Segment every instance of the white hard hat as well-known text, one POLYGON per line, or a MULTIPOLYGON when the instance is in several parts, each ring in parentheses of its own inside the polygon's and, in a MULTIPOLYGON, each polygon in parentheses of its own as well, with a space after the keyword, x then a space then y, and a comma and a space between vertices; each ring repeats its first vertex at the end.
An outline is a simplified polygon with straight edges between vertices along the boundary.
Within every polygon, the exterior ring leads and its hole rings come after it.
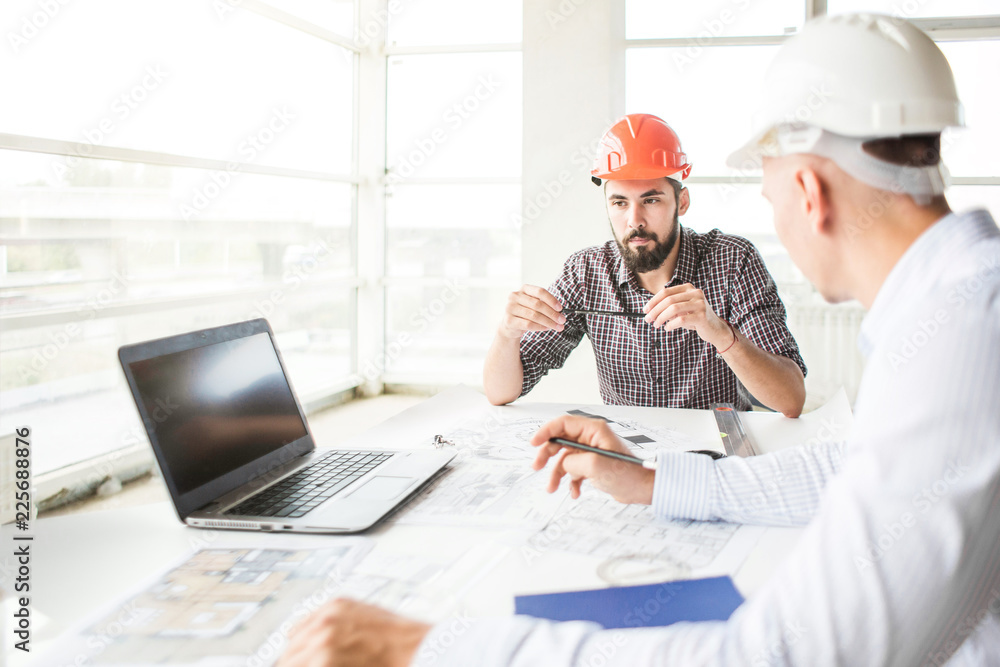
POLYGON ((818 17, 808 22, 799 33, 784 44, 769 67, 765 77, 763 106, 755 117, 753 138, 738 151, 729 156, 726 163, 733 168, 760 165, 760 154, 782 154, 774 145, 775 129, 782 125, 808 125, 839 135, 865 139, 939 133, 947 127, 962 126, 964 113, 956 91, 953 74, 944 54, 926 34, 904 19, 884 15, 862 13, 818 17))

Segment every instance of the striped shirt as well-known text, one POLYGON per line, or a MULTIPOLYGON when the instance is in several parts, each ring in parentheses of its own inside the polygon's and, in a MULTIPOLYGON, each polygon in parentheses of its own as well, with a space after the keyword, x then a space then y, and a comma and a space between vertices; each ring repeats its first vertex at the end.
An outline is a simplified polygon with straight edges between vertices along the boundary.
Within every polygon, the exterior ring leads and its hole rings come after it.
MULTIPOLYGON (((701 339, 696 331, 681 328, 671 331, 655 328, 641 319, 597 315, 569 315, 563 331, 526 332, 520 342, 520 356, 523 369, 522 397, 551 369, 560 368, 586 333, 595 351, 602 400, 607 404, 708 409, 713 402, 731 402, 739 409, 750 409, 750 399, 732 370, 711 344, 701 339)), ((715 315, 727 320, 760 349, 792 359, 806 374, 806 367, 786 323, 786 314, 773 280, 755 247, 748 240, 713 230, 703 235, 681 226, 676 269, 668 287, 689 283, 702 290, 715 315)), ((548 289, 565 308, 639 312, 653 296, 626 267, 614 240, 577 252, 568 259, 559 278, 548 289)))
MULTIPOLYGON (((605 631, 592 623, 552 623, 524 617, 476 621, 433 663, 440 666, 615 665, 639 666, 694 665, 997 665, 1000 657, 1000 232, 986 211, 942 218, 912 244, 885 280, 863 324, 859 342, 868 359, 857 401, 852 437, 842 445, 806 445, 748 459, 717 460, 674 452, 659 459, 652 504, 659 515, 779 525, 807 525, 802 537, 775 575, 725 622, 681 623, 663 628, 605 631)), ((418 650, 418 665, 441 640, 442 626, 435 627, 418 650)))

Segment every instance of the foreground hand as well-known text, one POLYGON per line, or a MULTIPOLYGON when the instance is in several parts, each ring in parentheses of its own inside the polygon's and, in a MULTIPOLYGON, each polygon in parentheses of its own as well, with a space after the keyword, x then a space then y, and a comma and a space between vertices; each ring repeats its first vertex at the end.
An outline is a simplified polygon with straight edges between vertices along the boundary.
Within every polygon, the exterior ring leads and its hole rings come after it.
POLYGON ((727 324, 714 313, 703 291, 690 284, 684 284, 660 290, 645 306, 643 311, 647 313, 645 320, 658 328, 662 327, 666 331, 682 328, 696 331, 701 338, 719 349, 725 349, 732 341, 732 333, 727 324))
POLYGON ((563 476, 570 476, 570 491, 573 498, 579 498, 582 484, 585 479, 597 488, 608 493, 620 502, 651 504, 655 472, 638 465, 548 442, 551 438, 558 437, 616 452, 630 454, 630 450, 624 445, 603 420, 564 415, 542 426, 529 443, 539 448, 532 467, 540 471, 552 457, 556 458, 547 489, 551 493, 557 490, 563 476))
POLYGON ((418 647, 431 626, 399 616, 384 609, 344 598, 331 601, 309 616, 291 632, 289 646, 277 664, 281 667, 405 667, 410 664, 418 647))
POLYGON ((527 331, 563 330, 567 318, 561 313, 562 305, 554 296, 543 288, 532 285, 524 285, 520 290, 510 294, 500 329, 500 334, 506 337, 519 339, 527 331))

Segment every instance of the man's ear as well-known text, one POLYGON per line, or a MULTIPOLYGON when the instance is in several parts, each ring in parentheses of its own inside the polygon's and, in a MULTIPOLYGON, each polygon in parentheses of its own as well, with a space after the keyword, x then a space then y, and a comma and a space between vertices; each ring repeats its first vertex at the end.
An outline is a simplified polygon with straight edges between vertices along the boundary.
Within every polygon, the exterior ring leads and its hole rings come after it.
POLYGON ((830 207, 825 184, 817 172, 812 167, 804 166, 796 172, 796 183, 801 189, 803 213, 811 230, 818 234, 824 234, 829 232, 830 218, 830 207))
POLYGON ((688 189, 686 188, 681 189, 678 196, 679 197, 678 204, 678 215, 684 215, 690 206, 690 198, 688 189))

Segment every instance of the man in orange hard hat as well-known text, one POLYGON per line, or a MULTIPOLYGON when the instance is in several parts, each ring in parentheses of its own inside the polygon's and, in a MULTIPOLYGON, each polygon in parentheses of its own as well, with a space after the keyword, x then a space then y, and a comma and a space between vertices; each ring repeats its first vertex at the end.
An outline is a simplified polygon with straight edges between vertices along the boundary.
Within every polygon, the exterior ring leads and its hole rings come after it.
POLYGON ((681 184, 692 168, 674 131, 660 118, 647 114, 627 114, 604 135, 591 175, 598 186, 605 179, 606 207, 615 240, 577 252, 566 261, 562 274, 547 290, 530 284, 511 294, 484 368, 484 387, 492 404, 505 404, 525 394, 552 368, 559 368, 586 333, 595 351, 602 395, 605 403, 707 409, 714 402, 730 402, 740 409, 750 409, 748 393, 767 406, 795 418, 803 407, 805 366, 786 323, 786 317, 773 280, 754 246, 744 239, 714 230, 702 235, 680 225, 679 219, 690 207, 690 192, 681 184))

